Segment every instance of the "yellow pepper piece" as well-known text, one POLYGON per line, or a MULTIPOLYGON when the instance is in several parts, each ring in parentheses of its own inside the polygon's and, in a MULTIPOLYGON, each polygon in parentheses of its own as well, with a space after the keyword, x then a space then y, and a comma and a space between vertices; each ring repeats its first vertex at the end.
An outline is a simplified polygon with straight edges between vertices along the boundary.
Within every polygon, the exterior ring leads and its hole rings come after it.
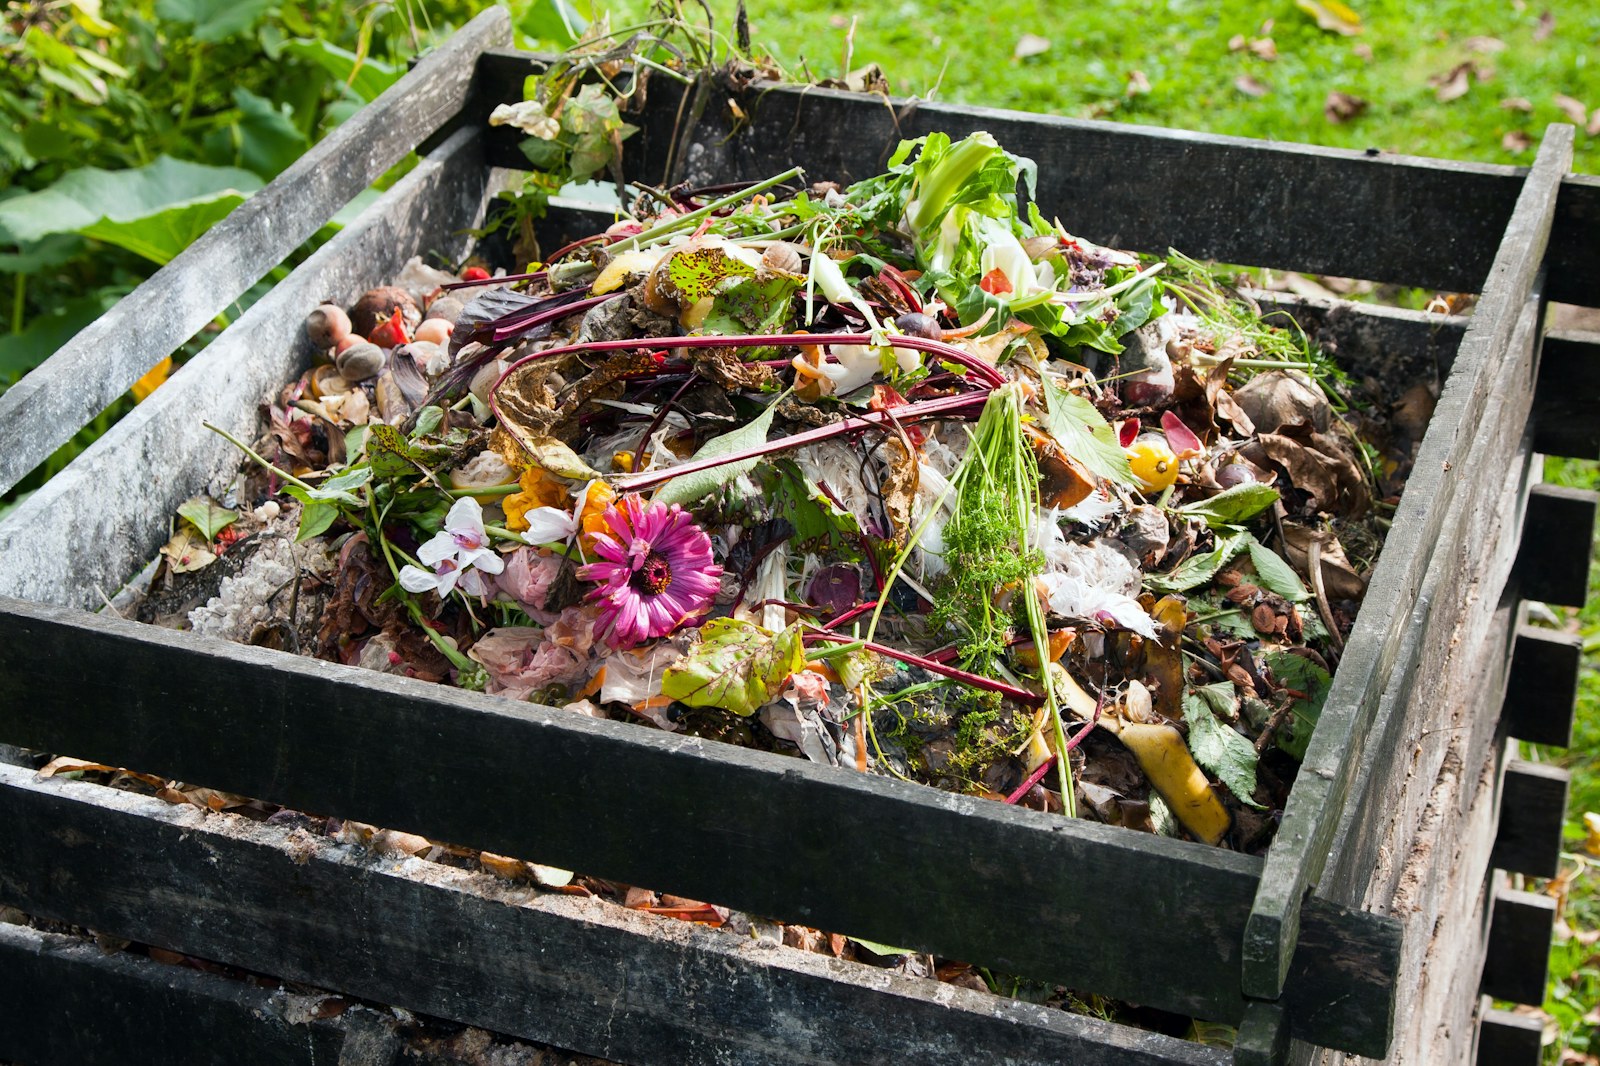
POLYGON ((172 357, 168 356, 140 378, 130 387, 136 402, 141 402, 165 382, 173 367, 172 357))
POLYGON ((523 471, 519 480, 520 491, 505 497, 502 507, 506 515, 506 528, 514 532, 524 532, 530 527, 525 517, 526 512, 540 506, 564 507, 569 493, 565 485, 542 468, 535 465, 529 465, 523 471))

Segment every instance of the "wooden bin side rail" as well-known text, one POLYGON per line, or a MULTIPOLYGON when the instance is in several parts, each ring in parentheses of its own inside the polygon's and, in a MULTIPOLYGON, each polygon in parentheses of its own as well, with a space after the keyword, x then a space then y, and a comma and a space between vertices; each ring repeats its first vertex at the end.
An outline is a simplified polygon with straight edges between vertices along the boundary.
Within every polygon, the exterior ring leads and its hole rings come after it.
POLYGON ((475 59, 485 48, 510 42, 510 20, 504 11, 493 7, 475 18, 381 95, 310 150, 0 397, 0 493, 9 489, 129 389, 135 381, 209 323, 318 230, 336 212, 435 131, 458 114, 472 86, 475 59))
POLYGON ((648 915, 416 859, 398 861, 285 826, 268 825, 82 782, 36 779, 32 771, 0 764, 0 840, 11 859, 0 872, 0 896, 37 914, 90 924, 99 931, 507 1034, 623 1061, 707 1066, 863 1062, 1074 1064, 1081 1066, 1224 1066, 1227 1052, 1087 1017, 648 915), (121 873, 138 870, 142 892, 130 893, 121 873))
MULTIPOLYGON (((660 77, 651 79, 643 112, 627 116, 641 131, 623 145, 627 176, 646 181, 669 179, 708 183, 765 178, 792 164, 804 165, 808 179, 849 182, 879 174, 899 139, 941 130, 955 137, 987 129, 1005 146, 1038 162, 1038 201, 1060 215, 1069 230, 1111 245, 1161 253, 1171 246, 1197 258, 1341 276, 1454 292, 1480 292, 1519 194, 1526 169, 1274 142, 980 107, 909 101, 868 94, 759 82, 747 90, 714 89, 697 126, 688 127, 692 104, 678 113, 686 88, 660 77), (747 117, 735 130, 725 102, 732 97, 747 117), (673 145, 673 130, 694 135, 690 151, 673 145)), ((1550 300, 1600 306, 1600 268, 1591 251, 1600 241, 1600 178, 1567 177, 1562 183, 1550 264, 1550 300)), ((541 70, 543 59, 520 52, 490 49, 479 60, 480 77, 467 116, 484 116, 495 103, 521 100, 525 77, 541 70)), ((526 169, 518 131, 504 127, 493 134, 488 155, 497 166, 526 169)))
MULTIPOLYGON (((1241 1017, 1239 947, 1261 863, 1253 857, 1035 812, 709 742, 134 623, 16 601, 0 601, 0 739, 205 784, 298 808, 346 817, 849 933, 1224 1022, 1241 1017), (870 827, 871 847, 849 848, 850 827, 870 827)), ((1393 920, 1319 903, 1310 907, 1286 1001, 1301 1006, 1295 1035, 1318 1044, 1379 1055, 1394 991, 1390 976, 1398 944, 1393 920)))
POLYGON ((1307 890, 1321 875, 1393 666, 1404 648, 1410 617, 1442 531, 1455 494, 1480 491, 1468 474, 1480 466, 1474 453, 1495 367, 1504 359, 1544 261, 1561 181, 1570 168, 1573 132, 1569 125, 1549 127, 1510 222, 1412 472, 1363 605, 1363 614, 1389 619, 1387 627, 1358 628, 1345 652, 1265 863, 1245 942, 1245 994, 1270 1001, 1280 996, 1297 937, 1298 916, 1307 890))

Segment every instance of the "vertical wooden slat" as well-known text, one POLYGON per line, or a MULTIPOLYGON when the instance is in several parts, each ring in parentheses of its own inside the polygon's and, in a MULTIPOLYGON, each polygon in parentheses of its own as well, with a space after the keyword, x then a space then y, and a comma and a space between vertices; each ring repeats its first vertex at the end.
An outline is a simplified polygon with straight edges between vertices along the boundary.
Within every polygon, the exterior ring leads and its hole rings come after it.
POLYGON ((1494 898, 1488 944, 1481 987, 1483 993, 1496 999, 1532 1005, 1543 1003, 1547 984, 1549 954, 1556 907, 1555 899, 1545 895, 1501 888, 1494 898))
POLYGON ((1537 382, 1532 420, 1535 431, 1534 446, 1540 453, 1578 458, 1600 459, 1600 332, 1552 331, 1544 337, 1544 350, 1537 382))
POLYGON ((1525 1014, 1485 1007, 1480 1018, 1475 1062, 1477 1066, 1539 1066, 1543 1059, 1543 1042, 1544 1020, 1541 1016, 1525 1014))
POLYGON ((1558 873, 1563 821, 1565 817, 1570 777, 1569 771, 1551 765, 1512 760, 1506 766, 1502 790, 1499 823, 1491 863, 1500 870, 1540 877, 1553 877, 1558 873))
POLYGON ((1538 485, 1530 493, 1517 565, 1517 578, 1523 598, 1565 606, 1582 607, 1587 599, 1589 570, 1598 496, 1592 491, 1552 485, 1538 485))
POLYGON ((1502 718, 1509 736, 1528 742, 1561 747, 1570 746, 1583 643, 1580 636, 1532 626, 1520 626, 1517 632, 1507 689, 1502 708, 1502 718))

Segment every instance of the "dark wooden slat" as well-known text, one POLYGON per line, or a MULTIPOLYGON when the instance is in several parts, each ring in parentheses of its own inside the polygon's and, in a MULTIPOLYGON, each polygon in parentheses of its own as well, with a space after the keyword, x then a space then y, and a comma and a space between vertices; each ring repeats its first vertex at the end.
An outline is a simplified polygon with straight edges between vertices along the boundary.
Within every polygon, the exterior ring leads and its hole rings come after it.
POLYGON ((1587 600, 1589 571, 1598 495, 1591 491, 1552 485, 1538 485, 1530 493, 1517 564, 1517 576, 1523 598, 1572 607, 1582 607, 1587 600))
POLYGON ((94 924, 97 929, 515 1036, 646 1066, 821 1064, 852 1062, 1075 1064, 1083 1066, 1224 1066, 1228 1053, 1156 1034, 642 914, 590 899, 550 893, 418 860, 395 862, 301 831, 208 813, 81 782, 36 779, 27 771, 0 766, 0 844, 9 860, 0 871, 0 895, 32 912, 94 924))
POLYGON ((1249 1004, 1238 1030, 1234 1050, 1234 1066, 1282 1066, 1289 1052, 1290 1036, 1288 1012, 1281 1002, 1256 1000, 1249 1004))
MULTIPOLYGON (((1236 853, 1033 812, 772 755, 57 608, 0 600, 0 740, 206 783, 302 809, 336 814, 910 947, 1209 1019, 1238 1020, 1244 1005, 1239 992, 1239 945, 1260 862, 1236 853), (1139 884, 1136 921, 1105 921, 1105 884, 1139 884), (70 688, 57 679, 81 675, 86 661, 96 669, 70 688)), ((1397 951, 1394 921, 1318 903, 1307 911, 1308 951, 1296 958, 1286 998, 1300 1038, 1361 1051, 1382 1036, 1395 994, 1386 967, 1397 951)))
POLYGON ((391 1023, 367 1008, 353 1007, 338 1018, 320 1019, 309 1014, 310 999, 125 953, 104 954, 91 941, 0 923, 0 1060, 30 1064, 140 1062, 180 1064, 216 1062, 219 1054, 247 1057, 250 1063, 265 1066, 377 1066, 391 1062, 401 1043, 391 1023))
MULTIPOLYGON (((1120 247, 1160 252, 1173 245, 1193 256, 1461 292, 1479 292, 1521 188, 1522 169, 1323 148, 958 105, 886 101, 881 97, 763 83, 746 94, 715 91, 681 172, 700 183, 760 178, 799 163, 814 180, 853 181, 879 173, 899 139, 941 130, 957 137, 982 129, 1039 163, 1039 202, 1075 232, 1120 247), (725 100, 732 96, 752 119, 731 137, 725 100)), ((1559 234, 1552 262, 1552 298, 1568 303, 1600 304, 1600 271, 1591 250, 1600 240, 1600 186, 1580 177, 1563 183, 1559 234)), ((629 178, 660 182, 683 89, 659 77, 651 81, 645 113, 629 117, 644 128, 626 148, 629 178)), ((522 97, 523 80, 539 61, 525 54, 496 51, 480 59, 479 109, 522 97)), ((526 167, 515 132, 498 132, 490 156, 499 166, 526 167)))
POLYGON ((1362 615, 1382 622, 1353 632, 1286 807, 1284 819, 1267 858, 1245 939, 1244 991, 1253 998, 1274 999, 1282 988, 1299 931, 1299 913, 1306 889, 1321 875, 1390 672, 1410 629, 1407 622, 1461 480, 1460 468, 1470 467, 1483 413, 1489 406, 1493 371, 1506 357, 1536 282, 1549 238, 1559 181, 1571 166, 1572 127, 1551 125, 1529 175, 1424 440, 1363 605, 1362 615))
POLYGON ((1495 867, 1512 872, 1541 877, 1555 877, 1559 870, 1560 851, 1570 778, 1569 771, 1551 765, 1512 760, 1507 763, 1502 788, 1499 822, 1491 861, 1495 867))
POLYGON ((510 23, 505 11, 491 7, 446 41, 380 97, 334 131, 46 361, 0 397, 0 492, 8 489, 126 391, 143 374, 205 326, 314 233, 343 206, 455 114, 468 97, 476 56, 488 47, 510 41, 510 23))
POLYGON ((0 594, 97 608, 153 555, 164 539, 174 507, 199 490, 225 493, 240 460, 237 450, 201 425, 206 419, 247 440, 256 436, 260 403, 302 370, 312 354, 301 327, 308 309, 329 298, 348 305, 368 287, 389 281, 411 255, 433 251, 464 253, 470 238, 463 233, 481 220, 489 174, 481 159, 481 132, 463 129, 255 305, 167 383, 0 523, 0 594))
POLYGON ((1496 999, 1535 1005, 1543 1002, 1547 985, 1549 955, 1556 908, 1556 899, 1545 895, 1501 888, 1493 900, 1489 939, 1482 980, 1482 993, 1496 999))
POLYGON ((1555 331, 1545 335, 1534 406, 1535 449, 1545 454, 1592 459, 1600 458, 1600 333, 1579 331, 1555 331))
POLYGON ((1453 363, 1470 317, 1441 315, 1350 301, 1298 296, 1252 289, 1247 294, 1259 303, 1269 323, 1279 324, 1280 316, 1292 320, 1357 380, 1368 376, 1408 383, 1445 379, 1453 363))
POLYGON ((1567 748, 1571 743, 1575 704, 1583 645, 1581 636, 1532 626, 1520 626, 1517 634, 1502 716, 1508 735, 1524 741, 1567 748))
POLYGON ((1476 1057, 1476 1066, 1538 1066, 1544 1060, 1542 1054, 1544 1019, 1539 1016, 1489 1008, 1484 1011, 1479 1024, 1476 1057))

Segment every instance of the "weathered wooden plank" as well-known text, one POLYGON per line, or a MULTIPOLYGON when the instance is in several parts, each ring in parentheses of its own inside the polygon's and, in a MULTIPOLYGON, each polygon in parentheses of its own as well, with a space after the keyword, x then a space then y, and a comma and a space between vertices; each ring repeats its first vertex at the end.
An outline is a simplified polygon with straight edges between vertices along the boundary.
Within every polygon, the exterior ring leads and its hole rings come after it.
POLYGON ((510 23, 504 11, 490 7, 424 59, 411 72, 323 140, 46 361, 0 397, 0 492, 8 489, 120 396, 143 374, 205 326, 313 234, 343 206, 455 114, 468 97, 476 56, 488 47, 510 41, 510 23))
POLYGON ((1535 1005, 1543 1002, 1547 985, 1549 955, 1557 901, 1548 895, 1500 888, 1494 897, 1488 947, 1482 978, 1482 993, 1496 999, 1535 1005))
POLYGON ((239 460, 237 450, 201 425, 206 419, 248 440, 256 434, 260 404, 301 371, 312 354, 301 327, 307 310, 329 298, 348 305, 367 288, 390 279, 410 255, 435 250, 449 254, 464 253, 470 239, 462 232, 481 221, 488 173, 482 162, 480 132, 461 130, 244 315, 161 388, 0 523, 0 592, 40 601, 97 607, 152 556, 165 538, 173 509, 186 497, 207 488, 224 493, 239 460))
MULTIPOLYGON (((1039 164, 1039 201, 1047 212, 1059 211, 1069 230, 1115 246, 1163 253, 1170 245, 1196 257, 1384 281, 1455 292, 1479 292, 1521 188, 1523 169, 1272 142, 977 107, 899 100, 829 90, 759 83, 747 92, 715 90, 673 176, 702 184, 764 177, 797 163, 815 180, 855 181, 880 172, 899 139, 941 130, 957 137, 982 129, 1039 164), (726 101, 732 97, 750 120, 734 132, 726 101)), ((1571 178, 1562 185, 1557 251, 1552 263, 1552 299, 1600 305, 1600 272, 1591 251, 1600 238, 1600 185, 1571 178)), ((684 89, 658 77, 650 82, 645 112, 629 119, 644 128, 626 146, 628 177, 661 182, 684 89)), ((478 110, 522 97, 523 80, 539 61, 522 53, 493 51, 481 58, 478 110)), ((491 142, 490 156, 498 166, 526 167, 515 132, 502 129, 491 142)))
POLYGON ((1280 318, 1292 320, 1357 380, 1367 377, 1406 383, 1441 381, 1448 375, 1470 317, 1450 316, 1350 301, 1296 296, 1286 293, 1251 290, 1247 294, 1260 305, 1269 324, 1280 324, 1280 318))
POLYGON ((1591 491, 1552 485, 1540 485, 1531 493, 1524 522, 1522 545, 1517 562, 1517 577, 1523 598, 1564 606, 1582 607, 1587 599, 1589 570, 1597 506, 1600 496, 1591 491))
POLYGON ((1507 763, 1502 787, 1499 820, 1491 862, 1499 869, 1539 877, 1555 877, 1559 870, 1560 851, 1570 778, 1567 770, 1547 764, 1511 760, 1507 763))
POLYGON ((1233 1060, 1234 1066, 1282 1066, 1288 1054, 1290 1045, 1289 1013, 1281 1002, 1257 1000, 1249 1004, 1237 1032, 1233 1060))
POLYGON ((215 1062, 220 1054, 263 1066, 388 1066, 401 1046, 392 1021, 364 1007, 351 1007, 337 1018, 318 1018, 313 1008, 323 997, 299 995, 181 967, 164 965, 130 953, 103 953, 92 941, 0 923, 0 1060, 32 1064, 63 1063, 157 1062, 177 1064, 215 1062))
POLYGON ((1519 626, 1502 715, 1508 735, 1527 742, 1562 747, 1570 746, 1583 643, 1579 635, 1531 626, 1519 626))
POLYGON ((210 813, 81 782, 38 780, 28 771, 0 766, 0 846, 9 858, 0 872, 0 896, 34 913, 91 924, 102 931, 520 1037, 637 1064, 826 1064, 846 1062, 1073 1064, 1080 1066, 1223 1066, 1227 1052, 1089 1018, 643 914, 594 900, 548 892, 414 859, 395 862, 306 832, 210 813))
MULTIPOLYGON (((1261 862, 1254 857, 1036 812, 696 739, 59 608, 9 601, 0 604, 0 740, 134 767, 310 810, 353 818, 935 953, 1214 1020, 1237 1020, 1244 1005, 1239 993, 1239 943, 1261 862), (1137 918, 1108 921, 1105 885, 1138 884, 1137 918), (96 669, 69 689, 56 679, 82 675, 86 661, 96 669)), ((1307 913, 1308 950, 1296 959, 1285 1003, 1304 1002, 1302 1037, 1329 1046, 1365 1046, 1392 1011, 1393 922, 1318 902, 1307 913)))
POLYGON ((1533 414, 1536 450, 1546 454, 1591 459, 1600 458, 1600 333, 1577 331, 1553 331, 1545 335, 1533 414))
POLYGON ((1267 860, 1245 938, 1244 991, 1254 998, 1273 999, 1279 995, 1298 933, 1298 915, 1305 890, 1322 872, 1390 672, 1410 627, 1406 625, 1453 499, 1464 480, 1456 468, 1470 466, 1495 372, 1510 350, 1544 257, 1561 177, 1571 166, 1572 128, 1551 125, 1523 190, 1423 443, 1367 594, 1362 614, 1386 623, 1353 631, 1267 860))
POLYGON ((1512 1012, 1484 1006, 1480 1018, 1475 1063, 1479 1066, 1539 1066, 1543 1059, 1543 1033, 1545 1020, 1542 1016, 1512 1012))

